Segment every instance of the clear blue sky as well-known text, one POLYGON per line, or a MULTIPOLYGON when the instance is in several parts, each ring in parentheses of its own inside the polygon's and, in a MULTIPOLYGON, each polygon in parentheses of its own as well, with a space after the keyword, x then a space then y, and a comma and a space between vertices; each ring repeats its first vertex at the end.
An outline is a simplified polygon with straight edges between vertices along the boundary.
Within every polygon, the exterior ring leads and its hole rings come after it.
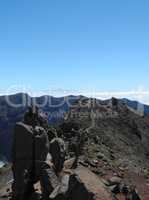
POLYGON ((141 85, 147 90, 149 90, 149 0, 1 0, 0 5, 0 93, 7 89, 12 85, 25 85, 29 86, 34 90, 46 90, 49 88, 58 88, 74 90, 85 89, 95 89, 99 91, 125 91, 134 89, 141 85))

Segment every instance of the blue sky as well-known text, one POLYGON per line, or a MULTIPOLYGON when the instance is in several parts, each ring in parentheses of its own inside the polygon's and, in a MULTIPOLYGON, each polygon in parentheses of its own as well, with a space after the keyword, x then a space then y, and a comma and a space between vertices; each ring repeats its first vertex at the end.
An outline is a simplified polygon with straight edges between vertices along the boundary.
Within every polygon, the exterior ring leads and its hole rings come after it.
MULTIPOLYGON (((138 87, 142 87, 148 91, 149 89, 149 82, 148 78, 149 72, 149 28, 148 24, 149 20, 149 0, 54 0, 1 0, 0 5, 0 92, 11 91, 12 86, 22 86, 29 91, 46 91, 56 89, 68 90, 70 93, 74 91, 89 91, 111 92, 115 91, 120 92, 124 92, 137 89, 138 87)), ((148 96, 142 99, 147 102, 148 96)))

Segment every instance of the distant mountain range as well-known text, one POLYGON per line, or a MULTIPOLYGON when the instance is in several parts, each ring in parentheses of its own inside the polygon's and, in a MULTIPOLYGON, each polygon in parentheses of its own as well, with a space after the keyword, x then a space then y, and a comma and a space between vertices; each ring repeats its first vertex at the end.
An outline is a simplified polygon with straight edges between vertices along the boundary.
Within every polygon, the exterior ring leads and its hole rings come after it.
MULTIPOLYGON (((34 97, 30 97, 29 95, 21 93, 16 94, 8 96, 0 96, 0 153, 4 156, 9 160, 11 157, 11 153, 12 136, 14 125, 17 122, 22 120, 25 113, 27 109, 29 104, 35 102, 41 107, 43 111, 49 113, 49 122, 50 124, 54 124, 62 121, 65 115, 74 104, 80 99, 86 97, 80 96, 70 96, 57 98, 50 96, 34 97)), ((138 102, 134 101, 131 101, 127 99, 120 99, 119 101, 126 103, 129 107, 135 110, 137 110, 138 106, 138 102)), ((144 108, 144 115, 148 116, 149 114, 149 106, 141 104, 144 108)))
POLYGON ((137 111, 142 110, 142 114, 146 115, 144 116, 149 116, 149 105, 146 105, 140 102, 136 101, 132 101, 128 99, 122 99, 122 101, 123 101, 131 108, 135 110, 139 110, 137 111))

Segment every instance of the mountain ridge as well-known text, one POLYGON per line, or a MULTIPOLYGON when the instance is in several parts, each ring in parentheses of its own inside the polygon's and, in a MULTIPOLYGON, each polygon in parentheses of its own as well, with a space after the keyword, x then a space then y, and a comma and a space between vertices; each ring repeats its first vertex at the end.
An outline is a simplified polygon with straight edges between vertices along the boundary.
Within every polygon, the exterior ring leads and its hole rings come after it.
MULTIPOLYGON (((49 120, 50 124, 55 124, 63 120, 64 116, 69 110, 72 105, 76 102, 81 99, 91 99, 80 95, 76 96, 70 95, 71 96, 58 97, 54 97, 49 95, 45 95, 38 97, 32 97, 30 96, 26 93, 16 93, 18 94, 6 95, 0 96, 0 153, 9 159, 11 158, 10 154, 11 150, 12 136, 13 128, 15 123, 22 120, 25 112, 26 112, 28 105, 29 105, 35 100, 38 105, 42 104, 46 97, 46 102, 42 109, 44 112, 48 112, 50 114, 49 116, 49 120), (8 104, 7 100, 12 101, 11 103, 15 104, 20 105, 20 106, 13 107, 8 104), (25 104, 21 106, 22 99, 23 97, 24 99, 25 104)), ((135 110, 137 109, 137 105, 136 107, 137 102, 126 99, 118 99, 118 101, 126 103, 128 106, 135 110)), ((144 114, 149 117, 149 106, 145 105, 144 104, 145 111, 144 109, 144 114)), ((102 101, 97 99, 97 101, 102 102, 110 102, 110 99, 102 101)))

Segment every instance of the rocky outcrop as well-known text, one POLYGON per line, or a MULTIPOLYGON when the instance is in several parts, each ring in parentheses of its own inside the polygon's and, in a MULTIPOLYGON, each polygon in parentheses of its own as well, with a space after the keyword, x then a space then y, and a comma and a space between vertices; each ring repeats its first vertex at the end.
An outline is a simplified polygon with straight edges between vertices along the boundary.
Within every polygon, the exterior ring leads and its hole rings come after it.
MULTIPOLYGON (((65 193, 63 196, 62 194, 58 195, 58 191, 53 191, 55 192, 51 195, 51 199, 56 200, 67 200, 65 199, 73 200, 77 200, 75 199, 82 200, 110 200, 112 199, 112 195, 111 194, 106 188, 99 178, 100 177, 98 177, 88 169, 82 166, 79 166, 78 168, 73 171, 65 171, 63 175, 63 181, 62 185, 63 189, 65 192, 65 193), (69 178, 66 177, 68 176, 69 178)), ((0 200, 8 199, 10 196, 11 198, 11 194, 8 190, 6 193, 6 187, 4 191, 1 191, 1 195, 0 200)), ((40 184, 35 194, 32 196, 31 200, 37 200, 41 195, 40 184)))

